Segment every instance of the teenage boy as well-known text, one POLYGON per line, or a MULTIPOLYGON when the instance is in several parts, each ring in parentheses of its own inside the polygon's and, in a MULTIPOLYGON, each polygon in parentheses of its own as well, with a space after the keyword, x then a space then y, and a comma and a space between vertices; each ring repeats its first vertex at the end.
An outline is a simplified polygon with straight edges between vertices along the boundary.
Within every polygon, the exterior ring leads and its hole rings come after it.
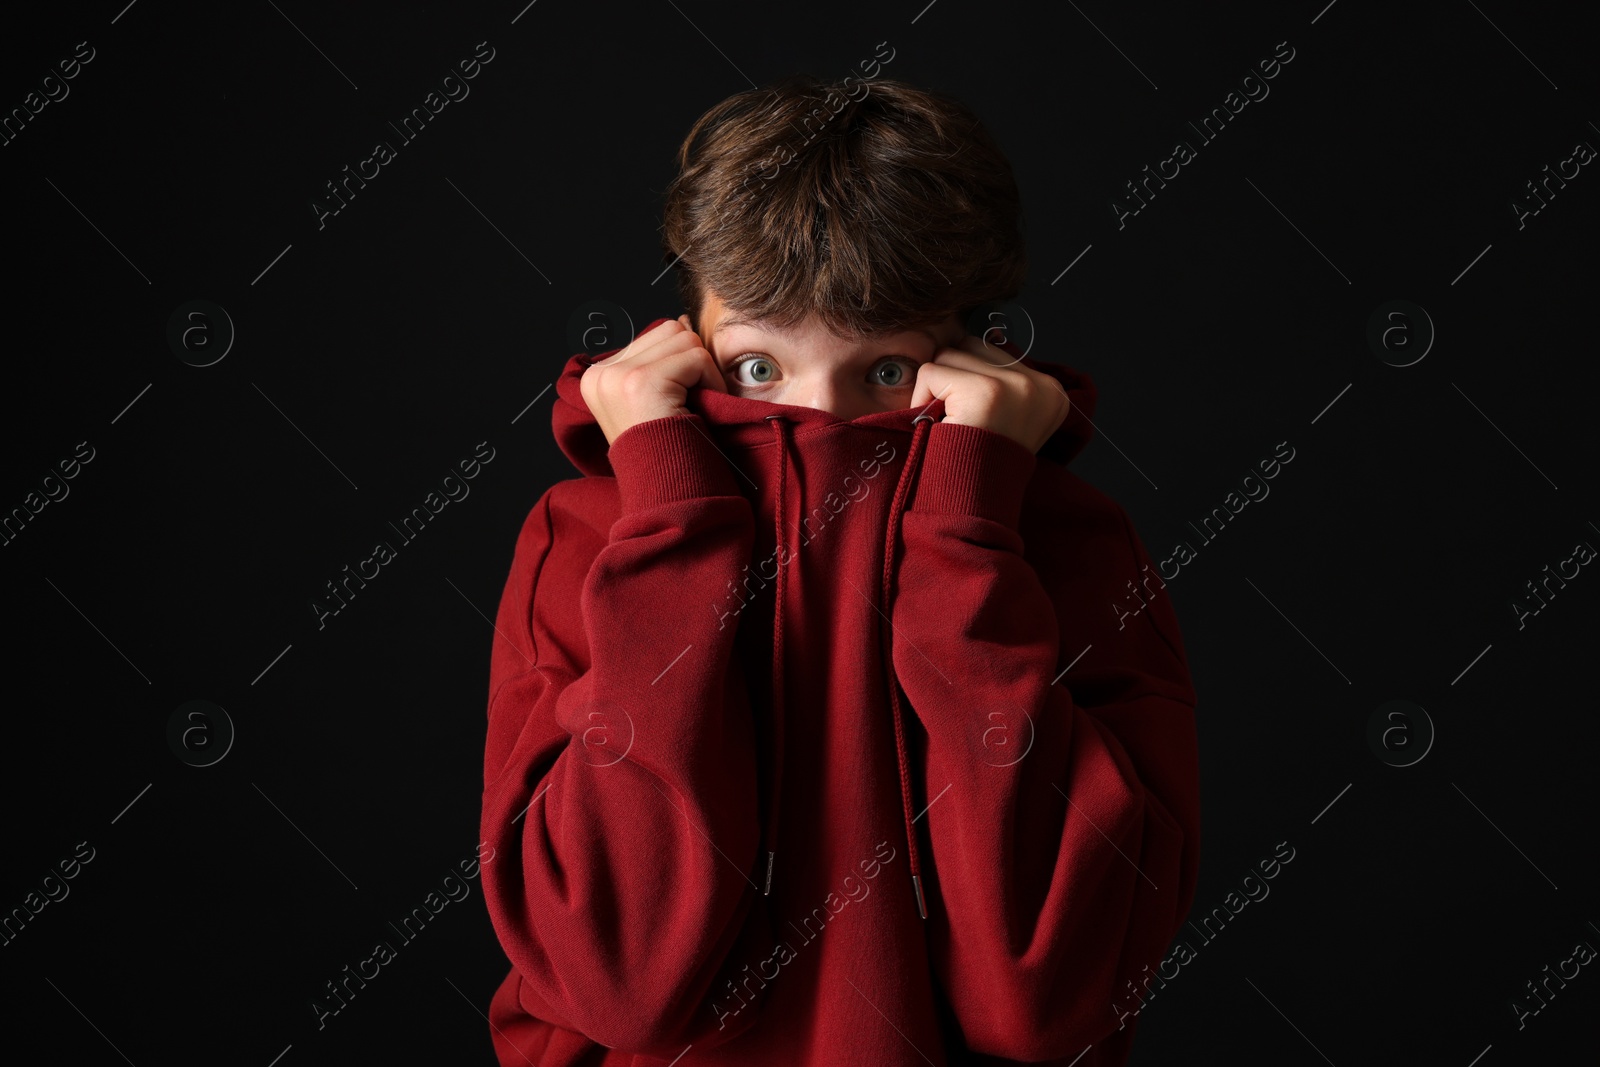
POLYGON ((944 96, 883 79, 862 94, 797 78, 717 104, 687 134, 667 197, 664 235, 688 314, 656 321, 621 351, 571 358, 558 380, 552 428, 581 475, 545 490, 518 535, 492 647, 482 835, 498 852, 483 876, 490 917, 512 966, 488 1011, 500 1063, 549 1065, 1124 1064, 1138 1019, 1113 1005, 1146 986, 1191 906, 1198 868, 1199 811, 1195 698, 1173 607, 1123 509, 1066 469, 1090 438, 1096 390, 1086 374, 1026 357, 1011 343, 966 335, 968 313, 1019 293, 1026 273, 1017 188, 1005 157, 971 111, 944 96))

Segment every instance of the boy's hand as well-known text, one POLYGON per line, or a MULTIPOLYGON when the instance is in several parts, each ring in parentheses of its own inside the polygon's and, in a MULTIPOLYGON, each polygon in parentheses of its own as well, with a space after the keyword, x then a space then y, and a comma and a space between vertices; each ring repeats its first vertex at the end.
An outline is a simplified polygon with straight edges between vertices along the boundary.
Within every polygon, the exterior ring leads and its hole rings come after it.
POLYGON ((919 367, 910 407, 923 407, 937 398, 944 399, 944 422, 978 426, 1001 434, 1035 453, 1064 422, 1070 410, 1070 401, 1059 379, 1028 367, 977 337, 968 334, 957 347, 942 347, 931 361, 919 367))
POLYGON ((699 385, 727 393, 727 387, 717 363, 689 325, 687 314, 663 323, 644 333, 619 352, 585 369, 580 379, 580 394, 595 417, 609 444, 628 428, 642 422, 687 412, 687 389, 699 385))

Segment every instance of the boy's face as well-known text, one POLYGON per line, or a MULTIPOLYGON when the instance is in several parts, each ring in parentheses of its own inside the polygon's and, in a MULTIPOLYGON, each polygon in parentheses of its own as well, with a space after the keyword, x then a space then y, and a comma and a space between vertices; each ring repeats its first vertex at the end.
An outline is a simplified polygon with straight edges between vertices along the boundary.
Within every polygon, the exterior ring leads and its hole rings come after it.
POLYGON ((918 369, 945 347, 958 345, 966 332, 955 312, 936 323, 873 340, 844 339, 830 333, 814 314, 786 333, 760 323, 741 321, 709 290, 696 319, 702 341, 718 365, 730 393, 771 402, 823 409, 846 421, 868 414, 909 407, 918 369))

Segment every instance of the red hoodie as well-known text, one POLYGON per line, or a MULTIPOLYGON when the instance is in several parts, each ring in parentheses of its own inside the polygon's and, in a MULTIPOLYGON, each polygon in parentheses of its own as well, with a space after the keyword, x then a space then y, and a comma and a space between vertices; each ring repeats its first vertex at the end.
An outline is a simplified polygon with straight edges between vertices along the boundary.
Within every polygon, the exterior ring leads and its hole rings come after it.
POLYGON ((559 447, 583 474, 545 490, 519 532, 493 638, 481 832, 498 854, 482 871, 488 911, 512 968, 490 1003, 491 1037, 502 1065, 932 1065, 1046 1062, 1091 1067, 1125 1063, 1137 1021, 1124 1006, 1145 988, 1192 904, 1198 868, 1199 808, 1195 698, 1171 601, 1122 508, 1065 468, 1090 438, 1096 390, 1085 374, 1023 358, 1067 386, 1073 411, 1037 455, 991 429, 941 423, 942 402, 844 420, 826 411, 691 388, 687 413, 635 424, 609 446, 580 395, 581 353, 560 374, 552 420, 559 447))

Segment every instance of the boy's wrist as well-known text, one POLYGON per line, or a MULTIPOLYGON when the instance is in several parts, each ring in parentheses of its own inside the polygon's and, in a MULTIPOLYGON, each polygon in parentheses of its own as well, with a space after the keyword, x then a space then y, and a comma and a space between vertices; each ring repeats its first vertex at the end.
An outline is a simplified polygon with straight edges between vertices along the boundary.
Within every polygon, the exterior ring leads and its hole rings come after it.
POLYGON ((732 472, 706 432, 701 415, 686 412, 635 423, 617 436, 607 453, 618 487, 621 509, 626 514, 659 504, 701 497, 740 495, 732 472))
POLYGON ((1037 463, 1037 455, 1003 434, 983 427, 955 423, 937 422, 930 427, 912 498, 907 510, 918 513, 967 515, 996 522, 1014 530, 1019 526, 1023 500, 1037 463))

